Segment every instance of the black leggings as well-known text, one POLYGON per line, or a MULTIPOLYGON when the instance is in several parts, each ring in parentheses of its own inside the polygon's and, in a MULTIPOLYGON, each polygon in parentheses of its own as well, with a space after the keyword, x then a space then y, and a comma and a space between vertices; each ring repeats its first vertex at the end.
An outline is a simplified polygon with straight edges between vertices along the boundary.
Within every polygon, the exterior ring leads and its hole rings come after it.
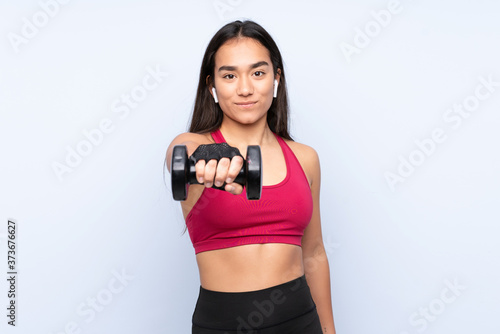
POLYGON ((261 290, 245 292, 220 292, 207 290, 200 286, 200 292, 192 319, 192 334, 307 334, 322 334, 321 326, 315 305, 304 275, 289 282, 261 290))

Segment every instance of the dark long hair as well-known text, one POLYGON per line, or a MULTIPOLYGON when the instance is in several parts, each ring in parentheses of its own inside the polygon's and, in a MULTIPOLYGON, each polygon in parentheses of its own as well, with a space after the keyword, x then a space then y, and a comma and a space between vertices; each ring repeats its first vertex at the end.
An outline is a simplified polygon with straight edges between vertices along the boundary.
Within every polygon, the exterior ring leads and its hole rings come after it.
POLYGON ((257 40, 269 51, 274 73, 275 76, 280 68, 280 82, 278 88, 277 97, 273 101, 267 113, 267 122, 271 131, 286 139, 292 140, 288 130, 288 118, 289 110, 285 75, 282 58, 279 50, 275 42, 267 31, 260 25, 252 21, 240 21, 238 20, 227 24, 220 29, 213 37, 209 43, 204 55, 200 71, 199 82, 189 132, 198 133, 212 132, 220 127, 223 119, 223 113, 219 105, 215 103, 212 96, 207 88, 208 84, 213 84, 215 61, 215 54, 222 45, 229 40, 235 38, 247 37, 257 40), (210 82, 207 83, 208 75, 210 82))

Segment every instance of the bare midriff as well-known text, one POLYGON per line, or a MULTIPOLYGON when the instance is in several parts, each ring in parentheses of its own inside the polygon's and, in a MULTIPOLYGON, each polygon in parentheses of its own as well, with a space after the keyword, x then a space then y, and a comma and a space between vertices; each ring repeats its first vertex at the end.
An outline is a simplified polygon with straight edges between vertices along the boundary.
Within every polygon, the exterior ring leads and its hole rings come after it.
POLYGON ((302 259, 302 250, 300 246, 280 243, 269 243, 265 244, 253 244, 202 252, 196 255, 200 276, 200 282, 202 287, 208 290, 224 292, 239 292, 260 290, 290 281, 303 275, 304 271, 302 259))

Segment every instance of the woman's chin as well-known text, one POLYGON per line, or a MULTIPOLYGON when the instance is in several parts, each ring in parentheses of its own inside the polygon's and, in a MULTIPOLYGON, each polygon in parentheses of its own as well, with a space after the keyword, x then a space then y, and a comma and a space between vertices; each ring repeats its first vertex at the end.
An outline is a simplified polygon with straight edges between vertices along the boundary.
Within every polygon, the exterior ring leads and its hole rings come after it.
POLYGON ((266 114, 260 115, 253 113, 252 114, 248 113, 247 115, 241 115, 239 112, 239 115, 228 115, 226 116, 234 122, 239 124, 248 126, 258 124, 264 117, 264 121, 266 118, 266 114))
POLYGON ((257 125, 262 118, 254 117, 250 117, 252 118, 241 118, 235 119, 235 122, 239 123, 239 124, 247 126, 257 125))

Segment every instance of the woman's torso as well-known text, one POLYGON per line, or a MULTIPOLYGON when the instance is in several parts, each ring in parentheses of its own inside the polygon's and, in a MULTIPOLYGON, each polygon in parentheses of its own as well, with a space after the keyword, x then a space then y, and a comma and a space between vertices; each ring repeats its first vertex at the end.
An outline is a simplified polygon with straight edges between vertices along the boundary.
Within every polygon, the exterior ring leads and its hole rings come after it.
MULTIPOLYGON (((301 247, 296 245, 280 243, 267 243, 263 244, 252 244, 200 252, 196 256, 200 277, 200 283, 205 289, 217 291, 236 292, 257 290, 280 284, 302 276, 304 272, 301 247)), ((278 141, 274 140, 267 145, 261 146, 263 170, 263 186, 276 185, 283 181, 287 175, 287 166, 284 154, 278 141)), ((203 193, 204 186, 198 185, 190 185, 188 200, 181 203, 185 219, 203 193)), ((210 133, 203 135, 201 144, 215 143, 210 133)), ((286 141, 291 150, 296 154, 297 144, 291 141, 286 141)), ((299 162, 303 166, 300 155, 295 154, 299 162)), ((307 171, 303 168, 310 185, 311 183, 307 171)), ((241 153, 245 155, 244 151, 240 149, 241 153)))

